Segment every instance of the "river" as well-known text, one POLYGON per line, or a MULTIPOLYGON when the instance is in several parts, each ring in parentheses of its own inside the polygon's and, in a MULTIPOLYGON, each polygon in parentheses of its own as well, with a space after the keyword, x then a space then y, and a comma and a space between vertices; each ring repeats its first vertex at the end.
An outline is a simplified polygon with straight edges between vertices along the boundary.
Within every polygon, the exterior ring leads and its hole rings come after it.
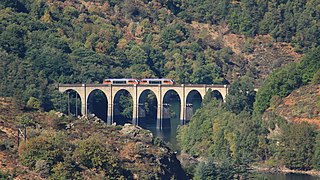
POLYGON ((153 126, 146 129, 150 130, 154 135, 155 136, 160 138, 165 142, 166 142, 169 147, 173 150, 175 151, 179 151, 178 143, 177 140, 176 136, 177 132, 177 129, 180 124, 180 116, 179 118, 180 110, 180 103, 174 102, 170 103, 171 107, 170 107, 174 112, 175 116, 170 119, 170 128, 166 128, 162 130, 156 129, 155 126, 153 126))

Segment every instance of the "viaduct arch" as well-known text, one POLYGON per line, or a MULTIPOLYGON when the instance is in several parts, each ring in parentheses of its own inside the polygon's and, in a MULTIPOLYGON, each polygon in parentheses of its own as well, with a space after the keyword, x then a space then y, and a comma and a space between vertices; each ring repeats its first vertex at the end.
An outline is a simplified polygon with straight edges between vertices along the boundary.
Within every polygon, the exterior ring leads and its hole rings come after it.
POLYGON ((187 115, 187 107, 190 103, 188 102, 191 94, 195 93, 200 95, 202 100, 209 89, 213 91, 219 92, 224 101, 228 92, 228 85, 190 85, 183 84, 169 85, 142 85, 138 84, 132 85, 117 85, 95 84, 59 84, 58 88, 60 92, 64 92, 69 90, 73 90, 78 93, 81 100, 81 115, 88 115, 88 103, 89 97, 91 93, 98 90, 102 92, 105 96, 107 101, 107 123, 111 124, 115 121, 114 116, 114 110, 115 106, 114 101, 116 94, 122 90, 126 91, 131 95, 133 102, 132 124, 137 125, 139 124, 139 99, 145 91, 150 91, 154 93, 157 101, 157 129, 162 129, 162 122, 164 115, 164 100, 166 93, 172 90, 176 92, 180 99, 180 124, 183 125, 187 123, 190 119, 190 115, 187 115))

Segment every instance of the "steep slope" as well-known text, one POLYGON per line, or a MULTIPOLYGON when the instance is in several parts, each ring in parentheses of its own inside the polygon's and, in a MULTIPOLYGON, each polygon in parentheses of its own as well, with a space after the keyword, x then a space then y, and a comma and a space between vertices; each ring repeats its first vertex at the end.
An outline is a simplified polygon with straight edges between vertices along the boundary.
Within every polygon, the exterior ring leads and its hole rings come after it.
POLYGON ((234 54, 230 60, 236 66, 233 66, 232 71, 225 71, 224 73, 229 82, 234 82, 232 81, 245 73, 251 73, 251 76, 256 77, 256 84, 260 84, 266 76, 270 74, 275 69, 285 66, 290 63, 299 61, 302 55, 294 51, 294 48, 289 43, 281 42, 277 42, 269 35, 261 35, 253 37, 246 37, 243 35, 235 34, 231 32, 228 26, 223 26, 211 25, 193 21, 189 24, 191 29, 190 31, 197 40, 202 39, 208 44, 208 46, 214 49, 225 48, 230 48, 234 54))
POLYGON ((39 179, 51 177, 59 178, 94 178, 111 177, 109 178, 123 177, 130 179, 160 178, 165 179, 171 178, 182 179, 186 177, 175 154, 158 139, 154 138, 151 132, 131 125, 119 126, 106 126, 105 123, 98 119, 71 119, 52 112, 48 113, 33 111, 21 111, 8 99, 1 99, 0 104, 0 168, 2 173, 7 173, 9 177, 20 179, 39 179), (17 145, 17 129, 23 125, 27 126, 26 130, 27 134, 27 141, 24 143, 22 138, 20 146, 17 145), (105 169, 107 164, 112 162, 111 166, 105 169), (90 159, 91 156, 93 152, 95 155, 90 159))
POLYGON ((22 111, 15 107, 12 102, 12 98, 0 98, 0 169, 2 173, 8 174, 8 178, 9 177, 17 179, 42 179, 39 174, 34 172, 30 170, 25 166, 24 166, 19 162, 17 153, 18 133, 17 134, 18 126, 15 117, 21 115, 22 111))
POLYGON ((320 85, 308 85, 300 88, 294 91, 288 96, 282 99, 277 101, 275 105, 270 109, 267 112, 271 111, 278 115, 282 117, 289 122, 299 123, 306 122, 314 125, 320 128, 320 85))

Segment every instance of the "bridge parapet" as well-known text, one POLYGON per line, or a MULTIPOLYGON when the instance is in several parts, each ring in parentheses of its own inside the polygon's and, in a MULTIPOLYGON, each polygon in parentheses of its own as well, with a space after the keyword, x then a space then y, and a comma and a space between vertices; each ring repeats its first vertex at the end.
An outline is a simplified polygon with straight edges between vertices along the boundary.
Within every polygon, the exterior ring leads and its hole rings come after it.
POLYGON ((58 84, 58 88, 63 87, 81 87, 87 84, 58 84))
MULTIPOLYGON (((81 87, 85 86, 90 87, 109 87, 113 86, 124 87, 130 87, 134 86, 149 87, 147 86, 154 87, 160 86, 165 87, 182 87, 180 86, 189 87, 203 87, 205 86, 211 88, 226 88, 229 86, 227 85, 223 85, 205 84, 176 84, 172 85, 164 84, 111 84, 113 85, 107 84, 58 84, 58 87, 81 87)), ((257 88, 256 86, 255 88, 257 88)))

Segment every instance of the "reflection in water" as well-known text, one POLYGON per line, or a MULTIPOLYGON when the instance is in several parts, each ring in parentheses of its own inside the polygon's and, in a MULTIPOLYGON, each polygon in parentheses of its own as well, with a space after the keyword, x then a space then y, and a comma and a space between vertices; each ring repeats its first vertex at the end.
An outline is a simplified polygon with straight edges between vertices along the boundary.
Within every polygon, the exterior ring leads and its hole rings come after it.
MULTIPOLYGON (((180 124, 180 104, 178 100, 174 100, 170 102, 170 108, 172 113, 173 111, 174 116, 169 119, 163 119, 163 124, 169 126, 164 126, 168 128, 163 128, 162 130, 156 129, 156 126, 152 125, 145 127, 145 129, 147 129, 151 131, 154 135, 155 137, 159 137, 160 138, 168 144, 170 148, 174 151, 179 151, 178 143, 176 137, 177 133, 177 129, 180 124)), ((201 99, 194 101, 194 111, 200 107, 201 105, 201 99)), ((145 120, 148 121, 153 121, 155 120, 147 119, 145 120)))
POLYGON ((146 110, 143 109, 145 108, 141 108, 140 107, 139 112, 142 116, 139 117, 138 125, 143 128, 151 131, 155 137, 158 137, 168 144, 172 149, 172 150, 177 151, 179 150, 176 137, 178 125, 180 125, 180 104, 179 99, 172 98, 169 103, 170 104, 167 108, 166 106, 168 112, 165 113, 169 116, 167 116, 163 119, 162 124, 163 129, 161 130, 156 128, 157 120, 156 111, 157 113, 156 109, 150 108, 149 112, 152 112, 150 113, 140 113, 146 110), (173 115, 170 119, 170 114, 174 114, 173 115))

